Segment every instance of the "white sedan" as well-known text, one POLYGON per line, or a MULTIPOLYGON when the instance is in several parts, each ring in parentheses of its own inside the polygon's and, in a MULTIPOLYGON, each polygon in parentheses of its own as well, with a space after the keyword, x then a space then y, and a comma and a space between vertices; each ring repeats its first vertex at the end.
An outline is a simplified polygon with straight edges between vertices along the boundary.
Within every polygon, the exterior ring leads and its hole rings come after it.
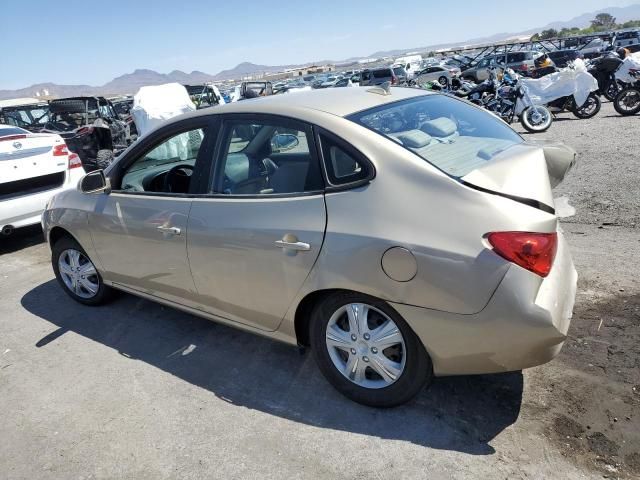
POLYGON ((50 197, 64 190, 75 188, 79 180, 85 173, 80 160, 76 154, 69 152, 63 139, 57 134, 36 134, 14 126, 0 125, 0 230, 4 236, 11 234, 14 229, 40 223, 41 215, 50 197))
POLYGON ((447 86, 453 77, 460 74, 460 68, 444 65, 435 65, 426 68, 419 72, 414 79, 417 84, 424 83, 430 81, 436 81, 443 86, 447 86))

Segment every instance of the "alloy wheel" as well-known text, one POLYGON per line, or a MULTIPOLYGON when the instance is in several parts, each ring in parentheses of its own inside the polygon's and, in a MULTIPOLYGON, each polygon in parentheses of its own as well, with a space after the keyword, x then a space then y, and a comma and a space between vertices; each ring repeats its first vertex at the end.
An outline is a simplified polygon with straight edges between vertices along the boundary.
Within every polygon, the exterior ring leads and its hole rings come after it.
POLYGON ((334 366, 345 377, 357 385, 369 389, 377 389, 386 387, 398 380, 404 371, 406 362, 406 347, 402 333, 394 321, 387 315, 373 306, 362 303, 349 303, 336 310, 329 320, 326 330, 326 346, 334 366))
POLYGON ((58 256, 58 267, 60 275, 66 287, 77 296, 86 299, 93 298, 98 292, 100 285, 99 277, 94 265, 85 254, 78 250, 74 249, 66 249, 58 256))

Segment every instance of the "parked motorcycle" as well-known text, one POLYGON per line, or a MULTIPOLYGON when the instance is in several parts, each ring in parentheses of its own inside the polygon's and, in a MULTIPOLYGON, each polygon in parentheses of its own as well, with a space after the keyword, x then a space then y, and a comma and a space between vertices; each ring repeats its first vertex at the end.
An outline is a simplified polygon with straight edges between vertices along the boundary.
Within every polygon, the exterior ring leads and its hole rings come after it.
MULTIPOLYGON (((574 95, 563 96, 552 101, 546 105, 553 114, 565 112, 570 112, 576 117, 580 119, 588 119, 593 117, 598 114, 601 109, 601 101, 596 92, 591 92, 582 106, 576 105, 576 101, 574 95)), ((561 70, 554 66, 546 67, 544 71, 539 71, 535 78, 541 78, 549 75, 567 70, 567 69, 561 70)), ((567 68, 574 70, 576 69, 573 63, 567 68)))
POLYGON ((547 107, 540 105, 535 105, 529 96, 527 87, 519 80, 513 81, 504 81, 497 87, 495 96, 488 97, 485 104, 485 108, 495 113, 508 123, 512 123, 517 116, 521 124, 528 132, 535 133, 545 132, 551 125, 553 121, 553 116, 547 107))
POLYGON ((640 110, 640 70, 630 69, 629 74, 637 80, 635 82, 618 93, 614 100, 614 109, 620 114, 625 116, 637 114, 640 110))
POLYGON ((617 54, 613 53, 596 59, 589 63, 588 72, 597 80, 599 89, 598 93, 605 96, 608 100, 613 101, 618 93, 623 89, 620 83, 616 78, 615 73, 623 63, 622 59, 617 54))

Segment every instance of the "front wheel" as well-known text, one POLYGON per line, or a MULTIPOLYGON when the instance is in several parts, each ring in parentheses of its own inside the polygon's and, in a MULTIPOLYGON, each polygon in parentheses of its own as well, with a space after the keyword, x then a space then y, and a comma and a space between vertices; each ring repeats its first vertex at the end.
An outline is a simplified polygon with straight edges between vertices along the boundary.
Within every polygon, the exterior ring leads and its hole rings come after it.
POLYGON ((625 116, 634 115, 640 112, 640 88, 636 87, 631 87, 623 90, 619 93, 614 100, 614 108, 619 114, 625 116))
POLYGON ((546 131, 551 126, 553 119, 551 112, 545 106, 532 106, 526 108, 522 113, 520 117, 520 121, 523 127, 529 132, 534 133, 538 133, 546 131))
POLYGON ((598 96, 593 93, 591 93, 584 104, 578 108, 574 106, 572 112, 577 118, 582 119, 588 119, 593 117, 598 114, 601 108, 601 101, 598 96))
POLYGON ((449 83, 448 78, 445 76, 440 76, 438 79, 439 84, 444 87, 447 87, 449 83))
POLYGON ((63 289, 69 296, 78 302, 86 305, 93 306, 105 303, 113 297, 113 290, 104 283, 101 276, 87 254, 76 241, 68 237, 63 237, 52 246, 52 265, 56 278, 63 289))
POLYGON ((414 397, 433 377, 431 361, 420 341, 400 315, 384 302, 366 295, 345 292, 328 296, 317 306, 312 316, 310 328, 311 344, 317 364, 325 377, 336 389, 353 401, 375 407, 390 407, 402 404, 414 397))

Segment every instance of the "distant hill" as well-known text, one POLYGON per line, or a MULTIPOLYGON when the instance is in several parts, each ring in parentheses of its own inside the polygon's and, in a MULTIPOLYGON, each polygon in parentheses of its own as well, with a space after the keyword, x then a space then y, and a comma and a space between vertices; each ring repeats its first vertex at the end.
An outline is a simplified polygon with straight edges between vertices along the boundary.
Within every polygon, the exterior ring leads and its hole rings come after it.
MULTIPOLYGON (((52 83, 43 83, 16 90, 0 90, 0 99, 42 96, 64 97, 78 95, 97 95, 135 93, 142 86, 177 82, 185 84, 199 84, 207 82, 241 78, 250 74, 279 72, 285 69, 298 67, 303 65, 287 65, 271 66, 242 62, 233 68, 213 74, 197 71, 189 73, 177 70, 166 74, 146 69, 138 69, 131 73, 125 74, 114 79, 102 86, 76 85, 59 85, 52 83)), ((568 21, 556 21, 540 27, 518 32, 495 34, 491 36, 471 39, 460 42, 375 52, 362 57, 355 57, 341 61, 332 61, 326 60, 305 63, 307 65, 314 63, 320 65, 328 63, 352 63, 363 58, 378 58, 401 55, 413 51, 429 51, 468 45, 489 44, 513 38, 518 38, 552 28, 557 30, 574 27, 583 28, 590 25, 590 21, 599 13, 608 13, 616 17, 618 23, 640 19, 640 3, 625 7, 610 7, 580 15, 568 21)))

